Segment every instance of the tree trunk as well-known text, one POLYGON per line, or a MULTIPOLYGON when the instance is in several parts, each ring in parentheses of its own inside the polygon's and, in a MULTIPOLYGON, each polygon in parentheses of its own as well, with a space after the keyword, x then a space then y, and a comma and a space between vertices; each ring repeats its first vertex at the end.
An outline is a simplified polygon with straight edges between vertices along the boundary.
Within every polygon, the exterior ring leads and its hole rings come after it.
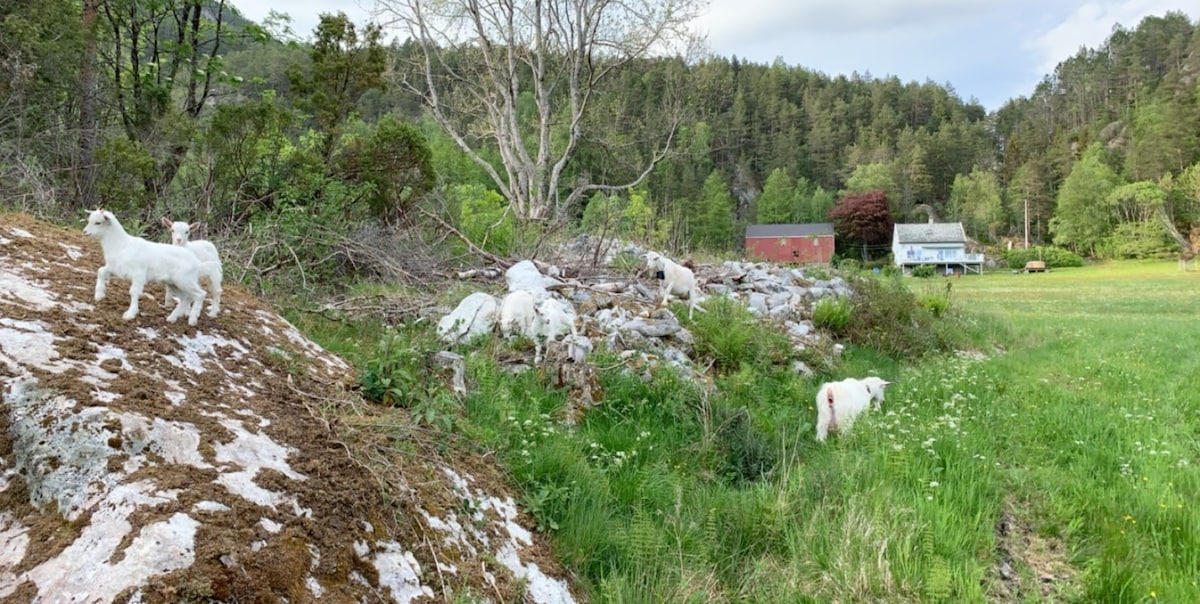
POLYGON ((75 208, 96 208, 96 198, 95 183, 96 179, 95 150, 97 142, 96 89, 97 20, 99 0, 83 0, 81 18, 84 37, 84 49, 81 62, 80 77, 79 149, 76 158, 74 174, 76 185, 75 208))

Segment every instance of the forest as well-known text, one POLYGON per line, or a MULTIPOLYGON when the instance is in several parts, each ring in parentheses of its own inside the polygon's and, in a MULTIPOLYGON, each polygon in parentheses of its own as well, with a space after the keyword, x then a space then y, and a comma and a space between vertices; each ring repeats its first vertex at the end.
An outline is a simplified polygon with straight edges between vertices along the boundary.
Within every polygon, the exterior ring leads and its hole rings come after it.
MULTIPOLYGON (((962 220, 968 235, 986 247, 1024 237, 1096 258, 1161 257, 1188 251, 1200 236, 1200 28, 1180 11, 1147 18, 1132 28, 1116 25, 1104 44, 1063 61, 1033 90, 991 113, 946 85, 859 74, 832 76, 777 62, 768 66, 688 48, 671 55, 618 46, 599 52, 600 41, 530 47, 525 29, 479 32, 486 44, 416 37, 407 29, 352 22, 343 14, 324 14, 314 32, 293 32, 287 15, 274 13, 263 23, 250 22, 225 0, 13 0, 0 7, 0 206, 54 217, 103 205, 141 227, 165 215, 206 223, 209 236, 241 244, 260 286, 276 272, 311 279, 349 272, 388 273, 367 251, 395 240, 443 240, 447 229, 459 234, 452 244, 502 255, 530 254, 549 235, 593 231, 680 253, 735 254, 747 223, 828 222, 832 207, 855 194, 882 189, 893 221, 962 220)), ((887 230, 870 235, 838 230, 845 243, 887 247, 887 230)), ((617 15, 626 41, 643 34, 627 15, 617 15)), ((400 16, 406 1, 383 2, 400 16)))

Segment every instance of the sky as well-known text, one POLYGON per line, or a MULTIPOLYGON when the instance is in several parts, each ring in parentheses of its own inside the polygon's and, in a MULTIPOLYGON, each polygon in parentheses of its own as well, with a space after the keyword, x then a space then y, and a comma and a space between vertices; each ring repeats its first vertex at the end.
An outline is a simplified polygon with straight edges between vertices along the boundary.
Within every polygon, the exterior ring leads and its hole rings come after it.
MULTIPOLYGON (((1200 19, 1200 0, 710 0, 709 10, 695 23, 715 55, 768 64, 777 61, 832 75, 856 73, 881 78, 895 75, 903 82, 933 82, 952 87, 961 99, 979 101, 988 111, 994 111, 1011 98, 1031 95, 1036 85, 1060 63, 1077 53, 1081 47, 1096 48, 1103 44, 1117 24, 1132 30, 1145 16, 1163 16, 1169 11, 1181 11, 1195 23, 1200 19)), ((258 22, 273 8, 292 17, 292 30, 303 39, 311 35, 321 13, 344 12, 357 24, 368 22, 373 1, 367 0, 236 0, 232 3, 247 17, 258 22)))

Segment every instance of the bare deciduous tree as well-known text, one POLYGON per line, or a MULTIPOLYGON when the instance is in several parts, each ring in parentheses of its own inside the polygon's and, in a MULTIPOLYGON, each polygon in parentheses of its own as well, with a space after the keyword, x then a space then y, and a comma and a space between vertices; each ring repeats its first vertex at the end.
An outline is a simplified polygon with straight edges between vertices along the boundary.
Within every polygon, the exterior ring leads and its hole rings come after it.
POLYGON ((550 219, 591 191, 623 189, 641 183, 667 151, 678 120, 678 113, 660 122, 661 129, 653 156, 643 159, 635 177, 619 184, 593 182, 585 175, 566 173, 566 168, 583 140, 593 140, 600 133, 586 132, 585 119, 598 86, 611 75, 645 57, 687 54, 693 47, 692 21, 706 5, 708 0, 377 0, 376 16, 408 35, 417 65, 400 84, 421 97, 434 118, 467 154, 490 175, 519 218, 535 220, 550 219), (500 169, 487 160, 485 153, 499 153, 500 169))

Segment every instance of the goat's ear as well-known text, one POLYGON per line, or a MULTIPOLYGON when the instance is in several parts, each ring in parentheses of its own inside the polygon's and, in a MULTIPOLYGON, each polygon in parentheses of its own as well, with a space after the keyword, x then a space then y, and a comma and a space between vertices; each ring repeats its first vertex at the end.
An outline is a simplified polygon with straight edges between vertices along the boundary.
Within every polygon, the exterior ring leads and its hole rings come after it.
POLYGON ((203 227, 203 223, 199 222, 194 222, 189 225, 189 231, 196 231, 203 227))
POLYGON ((162 226, 168 229, 170 229, 172 225, 171 221, 166 217, 162 217, 160 220, 162 226))

